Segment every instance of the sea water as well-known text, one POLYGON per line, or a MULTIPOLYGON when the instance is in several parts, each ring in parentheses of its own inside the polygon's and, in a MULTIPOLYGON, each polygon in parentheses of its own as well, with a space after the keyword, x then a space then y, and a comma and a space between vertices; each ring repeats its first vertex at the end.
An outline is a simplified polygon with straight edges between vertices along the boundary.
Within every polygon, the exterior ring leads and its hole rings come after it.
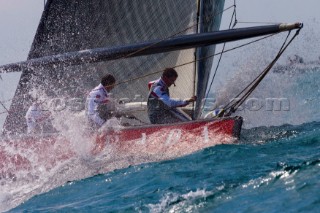
MULTIPOLYGON (((274 127, 259 127, 243 130, 238 144, 218 145, 179 158, 163 161, 141 164, 94 175, 80 180, 65 180, 64 184, 46 192, 37 194, 15 207, 10 209, 9 212, 224 212, 320 212, 320 122, 311 122, 300 125, 285 125, 274 127)), ((22 188, 19 196, 26 196, 27 190, 22 188)), ((6 204, 5 198, 2 196, 2 205, 6 204)), ((53 183, 59 176, 51 179, 53 183)), ((40 187, 46 188, 45 184, 40 187)))
MULTIPOLYGON (((134 155, 127 155, 119 156, 115 153, 107 152, 99 159, 92 159, 86 154, 89 147, 87 141, 78 134, 82 122, 75 118, 67 120, 65 116, 56 122, 72 127, 64 135, 73 140, 78 157, 65 162, 57 163, 53 169, 47 171, 39 165, 33 165, 33 170, 17 174, 18 178, 0 179, 0 212, 158 212, 303 212, 320 212, 320 149, 319 84, 319 68, 289 71, 284 73, 270 73, 271 79, 266 79, 267 83, 274 79, 282 79, 282 89, 278 88, 279 94, 287 94, 292 103, 289 111, 282 111, 281 116, 276 116, 273 111, 259 113, 265 117, 252 116, 255 112, 243 111, 244 125, 240 139, 229 144, 222 144, 216 141, 214 146, 185 155, 170 153, 159 153, 160 157, 148 158, 138 155, 143 151, 132 147, 134 155), (265 122, 273 123, 277 126, 260 126, 265 122), (281 122, 288 121, 291 125, 276 125, 281 122), (256 123, 254 128, 247 124, 256 123)), ((30 153, 23 153, 31 159, 38 160, 30 153)), ((272 88, 267 88, 263 91, 269 94, 272 88)))

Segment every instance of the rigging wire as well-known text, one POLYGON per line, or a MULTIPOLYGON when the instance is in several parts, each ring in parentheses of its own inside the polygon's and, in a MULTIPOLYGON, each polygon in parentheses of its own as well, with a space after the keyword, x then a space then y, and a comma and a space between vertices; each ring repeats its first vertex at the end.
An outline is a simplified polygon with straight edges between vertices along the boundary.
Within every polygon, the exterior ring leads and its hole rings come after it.
POLYGON ((288 39, 290 35, 291 31, 289 31, 287 36, 277 55, 276 56, 268 66, 246 87, 231 101, 223 107, 223 110, 219 113, 218 117, 225 116, 229 116, 237 110, 255 89, 264 78, 283 53, 295 38, 299 33, 301 29, 301 28, 296 31, 295 35, 291 38, 289 42, 287 42, 288 39), (242 97, 238 99, 237 98, 241 96, 242 95, 242 97))
MULTIPOLYGON (((9 111, 3 103, 4 102, 0 101, 0 105, 7 111, 3 113, 9 113, 9 111)), ((0 114, 4 114, 2 113, 0 113, 0 114)))
POLYGON ((233 13, 234 19, 234 24, 232 28, 234 28, 238 22, 236 12, 237 12, 236 7, 236 0, 234 0, 234 5, 233 3, 234 9, 233 13))

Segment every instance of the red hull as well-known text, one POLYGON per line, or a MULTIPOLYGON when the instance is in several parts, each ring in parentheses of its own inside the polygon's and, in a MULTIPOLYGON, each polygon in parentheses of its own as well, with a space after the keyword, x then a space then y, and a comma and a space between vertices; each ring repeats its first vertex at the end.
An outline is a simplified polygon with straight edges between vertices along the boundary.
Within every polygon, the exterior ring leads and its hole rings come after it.
MULTIPOLYGON (((230 118, 195 121, 165 125, 152 125, 141 127, 132 127, 110 132, 88 137, 89 141, 95 141, 91 145, 89 153, 92 155, 97 155, 103 152, 105 148, 108 144, 113 144, 116 148, 117 156, 125 156, 137 154, 156 155, 162 153, 158 160, 165 159, 175 156, 176 157, 191 153, 213 145, 224 143, 225 138, 239 138, 242 122, 242 118, 235 118, 230 118)), ((45 170, 49 170, 59 163, 70 159, 77 156, 76 149, 77 144, 73 143, 65 136, 54 134, 47 136, 26 136, 13 139, 5 138, 0 144, 0 178, 15 178, 15 172, 22 170, 32 170, 35 166, 40 167, 45 170)))

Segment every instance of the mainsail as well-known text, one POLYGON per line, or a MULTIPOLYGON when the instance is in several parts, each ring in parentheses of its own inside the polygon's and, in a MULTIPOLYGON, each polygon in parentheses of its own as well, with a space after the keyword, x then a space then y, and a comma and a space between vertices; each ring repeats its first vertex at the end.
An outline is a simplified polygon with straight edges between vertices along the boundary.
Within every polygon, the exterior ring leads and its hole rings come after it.
MULTIPOLYGON (((84 0, 71 1, 57 0, 48 0, 29 54, 28 60, 70 52, 103 47, 109 47, 125 45, 154 40, 165 40, 170 37, 218 30, 221 22, 221 16, 224 5, 224 0, 111 0, 94 0, 90 1, 84 0)), ((214 45, 199 49, 197 53, 195 48, 162 53, 132 58, 127 58, 125 54, 117 60, 87 64, 86 63, 64 67, 62 63, 49 66, 37 67, 30 66, 23 69, 22 74, 10 111, 11 113, 7 117, 4 128, 6 132, 19 133, 24 132, 26 127, 24 116, 32 101, 31 93, 36 92, 38 96, 44 96, 48 98, 70 98, 75 97, 85 99, 87 91, 96 86, 102 76, 108 72, 116 76, 118 82, 123 82, 129 79, 136 79, 116 86, 114 93, 117 98, 129 98, 140 97, 145 101, 148 92, 147 82, 158 78, 162 69, 196 60, 196 56, 203 57, 214 52, 214 45)), ((212 58, 199 61, 197 66, 193 63, 177 68, 179 75, 176 88, 171 89, 172 97, 186 98, 196 94, 201 99, 204 95, 211 67, 212 58)))

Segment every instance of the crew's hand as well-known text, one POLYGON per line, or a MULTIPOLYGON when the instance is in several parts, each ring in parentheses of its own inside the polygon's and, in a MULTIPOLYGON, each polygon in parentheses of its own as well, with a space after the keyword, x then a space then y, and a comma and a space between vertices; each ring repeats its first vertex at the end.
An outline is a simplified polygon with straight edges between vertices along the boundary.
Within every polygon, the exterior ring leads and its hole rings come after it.
POLYGON ((195 96, 191 97, 192 98, 185 100, 189 103, 194 102, 198 99, 196 98, 198 97, 195 96))

